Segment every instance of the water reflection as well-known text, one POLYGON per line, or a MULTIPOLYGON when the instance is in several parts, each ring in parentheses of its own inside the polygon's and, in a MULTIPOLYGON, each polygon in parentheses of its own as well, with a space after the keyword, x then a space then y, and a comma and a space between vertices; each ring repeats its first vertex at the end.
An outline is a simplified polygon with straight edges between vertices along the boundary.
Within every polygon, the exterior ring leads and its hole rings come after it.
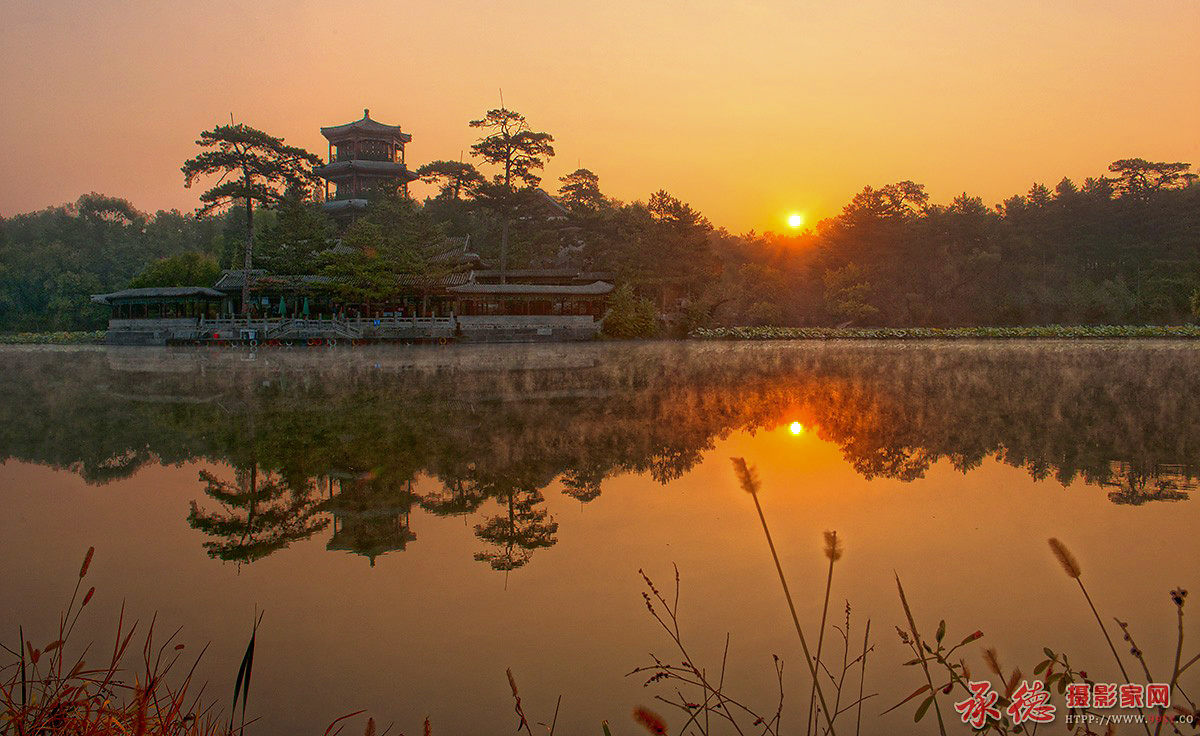
POLYGON ((329 525, 329 520, 318 516, 323 509, 315 497, 315 483, 303 478, 297 488, 284 478, 268 472, 260 473, 256 463, 249 468, 236 468, 233 481, 222 480, 210 471, 199 471, 204 494, 219 504, 220 510, 206 511, 193 500, 188 517, 189 525, 212 538, 203 544, 210 556, 222 560, 248 563, 262 558, 297 541, 309 538, 329 525))
POLYGON ((1182 501, 1196 485, 1200 451, 1200 362, 1188 343, 840 344, 703 344, 520 346, 244 353, 179 350, 7 350, 0 353, 4 371, 0 456, 76 471, 93 484, 131 476, 148 463, 207 461, 221 467, 201 472, 188 520, 213 558, 249 564, 332 526, 328 549, 377 558, 418 541, 408 519, 414 506, 432 514, 476 516, 477 560, 503 572, 526 566, 536 550, 556 544, 558 524, 545 507, 545 493, 561 492, 585 504, 601 496, 606 478, 634 471, 664 484, 687 473, 717 441, 737 431, 797 427, 835 444, 860 475, 913 481, 942 459, 966 474, 990 457, 1067 485, 1077 478, 1107 490, 1113 504, 1182 501), (414 491, 417 479, 433 479, 433 490, 414 491))

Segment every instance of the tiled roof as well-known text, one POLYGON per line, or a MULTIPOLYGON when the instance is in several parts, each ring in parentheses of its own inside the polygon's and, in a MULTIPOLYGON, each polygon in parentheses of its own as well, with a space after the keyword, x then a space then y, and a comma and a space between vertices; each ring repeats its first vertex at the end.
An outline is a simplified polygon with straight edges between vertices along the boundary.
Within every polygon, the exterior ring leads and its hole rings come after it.
POLYGON ((149 287, 126 289, 114 292, 103 294, 92 295, 91 301, 100 304, 110 304, 112 300, 133 299, 149 299, 178 297, 201 296, 215 298, 224 297, 223 293, 207 287, 187 286, 189 287, 149 287))
MULTIPOLYGON (((243 269, 223 270, 221 276, 212 288, 224 291, 231 291, 240 290, 247 279, 246 276, 247 272, 243 269)), ((249 272, 249 282, 252 286, 257 279, 263 277, 267 272, 263 269, 251 269, 249 272)))
POLYGON ((458 272, 437 276, 432 276, 417 274, 402 274, 397 277, 397 285, 403 287, 433 288, 442 287, 457 287, 468 283, 470 272, 458 272))
POLYGON ((590 284, 578 285, 520 284, 486 284, 470 283, 450 288, 449 291, 458 294, 531 295, 602 295, 610 293, 614 288, 612 284, 598 281, 590 284))
POLYGON ((392 137, 400 138, 403 142, 411 141, 411 134, 401 133, 401 126, 396 126, 380 123, 369 118, 369 110, 364 110, 364 117, 357 121, 341 125, 322 127, 320 132, 327 138, 331 139, 339 138, 348 134, 361 131, 369 133, 382 134, 392 137))

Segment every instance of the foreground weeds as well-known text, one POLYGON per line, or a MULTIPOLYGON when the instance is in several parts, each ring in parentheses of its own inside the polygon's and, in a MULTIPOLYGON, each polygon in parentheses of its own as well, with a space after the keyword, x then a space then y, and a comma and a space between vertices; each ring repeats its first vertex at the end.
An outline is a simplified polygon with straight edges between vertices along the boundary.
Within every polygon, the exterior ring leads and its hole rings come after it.
MULTIPOLYGON (((785 682, 784 662, 776 655, 772 661, 774 685, 768 709, 757 704, 766 694, 741 690, 726 679, 730 640, 727 634, 719 662, 699 662, 681 627, 679 570, 675 569, 673 590, 665 595, 643 571, 644 601, 651 616, 671 642, 671 656, 655 656, 632 672, 656 690, 655 700, 680 716, 676 729, 651 708, 637 707, 627 728, 658 735, 735 733, 741 736, 780 736, 804 732, 805 736, 878 733, 868 722, 900 709, 912 708, 912 718, 930 733, 1026 734, 1063 729, 1074 736, 1111 736, 1118 728, 1151 736, 1200 733, 1193 691, 1200 653, 1187 654, 1184 613, 1188 592, 1180 587, 1168 593, 1175 612, 1175 645, 1169 669, 1155 672, 1127 622, 1104 615, 1084 582, 1083 567, 1060 540, 1049 539, 1050 551, 1079 592, 1088 626, 1093 620, 1121 678, 1097 679, 1061 652, 1046 646, 1043 659, 1027 670, 1004 667, 995 648, 983 648, 981 631, 950 636, 945 619, 928 626, 897 573, 895 580, 902 618, 895 631, 912 658, 888 664, 917 671, 912 693, 884 710, 868 691, 868 658, 875 678, 880 668, 868 619, 859 631, 853 626, 850 603, 836 623, 831 623, 830 606, 834 573, 843 555, 843 540, 834 531, 824 534, 825 582, 817 631, 803 627, 759 497, 761 485, 754 468, 738 457, 733 466, 741 487, 751 496, 804 659, 799 683, 785 682), (1118 686, 1143 687, 1144 700, 1116 700, 1118 686), (804 718, 785 716, 785 703, 799 702, 804 718), (973 674, 967 661, 974 656, 984 665, 973 674), (1166 700, 1150 700, 1151 683, 1166 700), (1084 690, 1098 701, 1079 702, 1084 690)), ((138 622, 127 623, 122 606, 111 649, 93 654, 91 645, 76 648, 71 634, 95 595, 95 587, 83 588, 94 554, 88 549, 67 606, 50 636, 20 630, 0 669, 0 736, 244 736, 255 725, 247 718, 259 614, 235 680, 230 714, 222 717, 194 676, 205 650, 191 658, 176 631, 159 638, 153 618, 135 647, 138 622)), ((554 735, 562 702, 561 695, 547 720, 534 722, 527 716, 514 673, 507 671, 518 733, 554 735)), ((324 732, 326 736, 362 729, 362 710, 337 718, 324 732)), ((364 736, 385 736, 392 727, 377 733, 375 721, 367 718, 364 736)), ((605 736, 614 736, 607 720, 597 730, 605 736)), ((423 736, 433 736, 428 717, 422 727, 423 736)), ((1089 661, 1092 671, 1105 665, 1089 661)))
MULTIPOLYGON (((179 629, 162 638, 156 633, 156 619, 151 620, 142 637, 135 641, 140 622, 128 622, 122 605, 111 650, 93 651, 93 644, 75 648, 71 637, 81 616, 92 601, 97 589, 90 587, 80 595, 94 556, 94 547, 85 554, 69 603, 49 638, 18 628, 16 646, 0 645, 8 656, 0 669, 0 736, 242 736, 253 723, 246 718, 246 704, 251 691, 255 642, 261 614, 256 617, 251 637, 237 675, 229 718, 220 716, 211 699, 205 697, 205 686, 196 682, 195 673, 207 646, 194 657, 188 656, 185 644, 178 642, 179 629)), ((362 711, 335 720, 324 733, 328 736, 340 734, 362 711)), ((368 719, 365 730, 366 736, 385 736, 387 729, 377 735, 374 720, 368 719)), ((432 733, 426 720, 425 735, 432 733)))
MULTIPOLYGON (((735 457, 733 469, 741 487, 751 495, 805 661, 799 685, 785 686, 783 661, 773 658, 778 690, 770 712, 756 712, 725 678, 729 641, 727 636, 721 661, 715 667, 698 663, 690 654, 679 625, 679 572, 671 599, 663 595, 644 572, 644 599, 650 614, 671 640, 676 656, 658 657, 631 673, 647 677, 645 685, 671 691, 654 699, 682 713, 682 725, 670 731, 660 718, 653 733, 702 734, 730 733, 765 736, 801 733, 798 720, 787 719, 791 727, 783 729, 785 694, 795 691, 806 693, 805 736, 864 733, 863 716, 872 719, 909 707, 914 721, 929 733, 1036 734, 1039 728, 1081 736, 1109 735, 1122 732, 1151 735, 1200 733, 1196 702, 1184 687, 1183 676, 1200 663, 1200 654, 1185 656, 1184 606, 1188 591, 1178 588, 1169 592, 1175 612, 1176 643, 1169 672, 1154 672, 1126 622, 1103 616, 1083 580, 1082 567, 1062 542, 1051 538, 1049 548, 1079 592, 1088 615, 1099 629, 1121 680, 1116 684, 1092 678, 1066 655, 1046 647, 1043 659, 1027 670, 1003 667, 996 649, 977 644, 985 636, 981 630, 950 637, 945 619, 926 627, 906 591, 898 573, 895 582, 903 619, 895 633, 913 656, 901 666, 917 669, 916 690, 889 708, 865 707, 873 696, 867 693, 867 659, 873 651, 869 619, 860 634, 852 634, 849 602, 841 625, 829 626, 829 607, 835 564, 842 556, 842 540, 833 532, 826 532, 824 552, 828 565, 815 649, 801 624, 759 497, 761 484, 753 467, 735 457), (1168 695, 1169 706, 1148 701, 1149 685, 1168 695), (1118 697, 1122 684, 1143 692, 1144 699, 1118 697), (983 669, 974 675, 967 662, 971 656, 983 661, 983 669), (836 634, 834 651, 829 653, 826 639, 836 634)), ((879 732, 867 725, 865 733, 879 732)))
POLYGON ((193 676, 203 652, 187 661, 184 644, 176 642, 178 630, 159 642, 152 619, 138 648, 130 649, 139 624, 126 622, 123 606, 110 654, 92 654, 90 646, 72 655, 71 636, 80 616, 94 597, 94 586, 79 596, 95 550, 89 549, 79 572, 72 596, 51 640, 39 646, 20 628, 17 648, 3 647, 13 659, 0 672, 4 679, 0 686, 0 734, 77 734, 81 736, 116 734, 146 734, 150 736, 190 736, 240 733, 241 728, 215 719, 211 706, 202 702, 203 687, 194 687, 193 676), (85 658, 91 655, 98 664, 90 665, 85 658))

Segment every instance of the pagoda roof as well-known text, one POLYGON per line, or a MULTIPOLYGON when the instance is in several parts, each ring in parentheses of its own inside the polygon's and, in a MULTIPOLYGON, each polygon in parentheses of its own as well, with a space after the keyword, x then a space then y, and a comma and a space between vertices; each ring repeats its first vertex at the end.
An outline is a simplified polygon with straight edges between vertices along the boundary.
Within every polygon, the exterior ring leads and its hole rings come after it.
POLYGON ((153 299, 199 297, 220 298, 224 296, 222 292, 206 287, 184 286, 186 287, 149 287, 125 289, 109 293, 92 295, 91 301, 100 304, 111 304, 113 300, 153 299))
POLYGON ((222 271, 221 275, 212 289, 228 292, 239 291, 248 280, 251 286, 268 273, 265 269, 251 269, 247 272, 243 269, 230 269, 222 271))
POLYGON ((314 169, 315 174, 328 179, 353 173, 358 173, 393 176, 408 181, 414 181, 418 178, 416 174, 408 170, 403 163, 360 158, 336 161, 314 169))
POLYGON ((322 211, 330 213, 335 213, 347 210, 365 210, 369 204, 369 200, 362 198, 354 198, 350 199, 342 199, 328 200, 321 205, 322 211))
POLYGON ((469 250, 470 235, 464 236, 448 237, 447 239, 451 246, 448 250, 437 254, 429 258, 432 262, 440 264, 448 264, 453 266, 474 265, 481 265, 483 260, 479 254, 469 250))
MULTIPOLYGON (((254 269, 249 272, 250 288, 255 291, 274 290, 302 290, 307 288, 327 286, 334 282, 329 277, 321 274, 269 274, 263 269, 254 269)), ((470 274, 469 270, 445 274, 396 274, 396 284, 397 288, 415 288, 432 290, 469 284, 470 274)), ((204 289, 216 296, 225 296, 222 292, 235 293, 241 289, 246 279, 246 272, 242 270, 228 270, 223 272, 214 289, 204 289)), ((337 245, 329 253, 351 253, 353 249, 343 245, 337 245)))
POLYGON ((474 270, 474 279, 478 281, 490 281, 504 277, 510 279, 556 281, 566 283, 589 283, 599 281, 614 281, 616 274, 612 272, 602 271, 581 271, 577 268, 544 268, 510 269, 503 271, 501 269, 490 268, 474 270))
POLYGON ((399 125, 389 125, 375 121, 369 118, 369 109, 364 109, 364 115, 362 119, 350 123, 334 126, 321 127, 321 134, 331 141, 349 137, 362 133, 384 135, 406 142, 411 141, 411 135, 402 132, 399 125))
POLYGON ((515 295, 578 296, 596 296, 608 294, 614 289, 613 284, 598 281, 590 284, 574 285, 528 284, 491 284, 469 283, 459 286, 451 287, 447 290, 456 294, 515 295))
POLYGON ((440 288, 451 288, 469 283, 469 272, 459 272, 438 275, 397 274, 397 285, 401 287, 412 287, 429 289, 440 288))

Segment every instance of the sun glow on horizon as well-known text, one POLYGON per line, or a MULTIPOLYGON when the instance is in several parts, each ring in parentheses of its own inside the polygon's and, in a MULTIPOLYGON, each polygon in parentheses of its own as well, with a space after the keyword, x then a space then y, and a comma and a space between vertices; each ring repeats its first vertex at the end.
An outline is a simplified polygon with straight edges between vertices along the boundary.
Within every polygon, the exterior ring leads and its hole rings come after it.
POLYGON ((787 223, 790 228, 800 228, 804 223, 804 216, 800 213, 792 213, 787 218, 787 223))

